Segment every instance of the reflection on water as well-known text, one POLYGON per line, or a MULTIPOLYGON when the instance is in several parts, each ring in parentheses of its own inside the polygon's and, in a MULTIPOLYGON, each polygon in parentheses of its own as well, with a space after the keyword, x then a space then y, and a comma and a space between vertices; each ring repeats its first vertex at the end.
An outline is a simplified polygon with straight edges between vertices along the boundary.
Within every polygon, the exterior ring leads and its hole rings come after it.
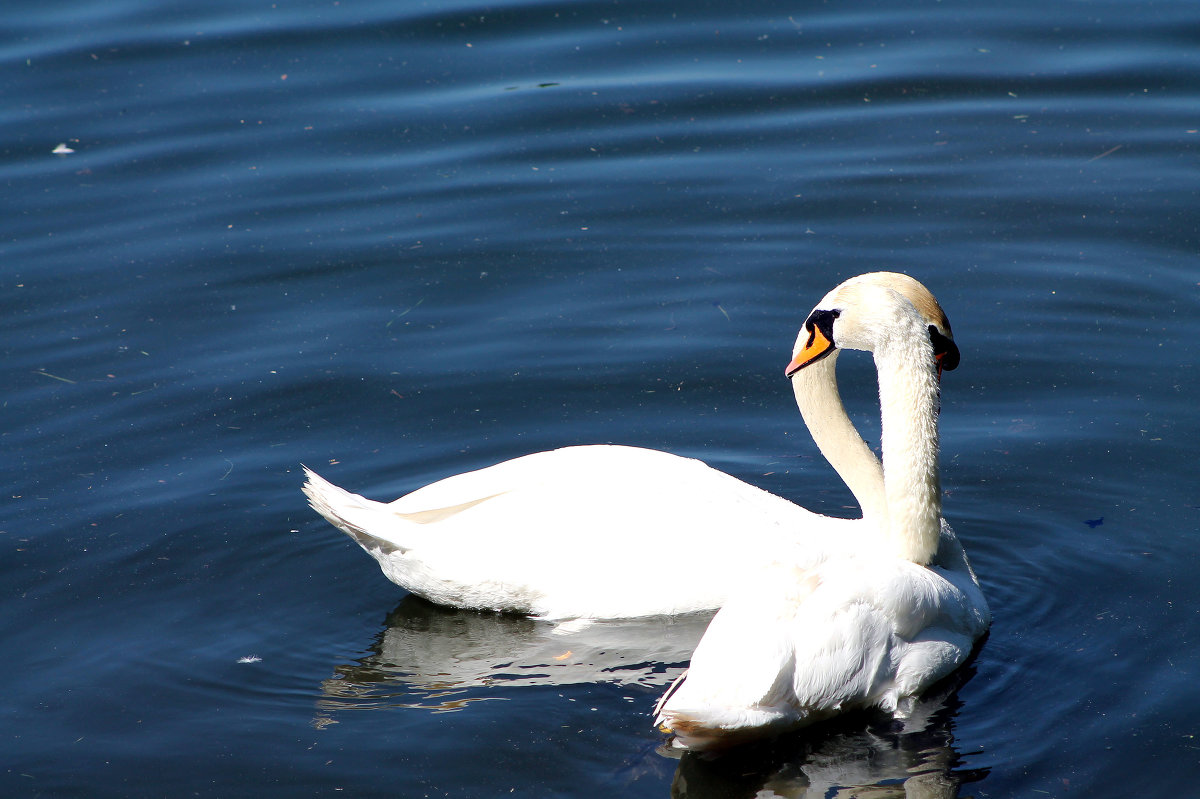
POLYGON ((370 654, 353 663, 337 667, 332 677, 323 681, 317 727, 334 722, 331 714, 341 709, 379 707, 410 707, 441 711, 461 710, 473 702, 501 698, 498 689, 538 685, 562 685, 606 682, 620 685, 665 686, 682 671, 712 614, 704 613, 677 617, 559 624, 518 616, 446 609, 409 595, 389 614, 370 654))
MULTIPOLYGON (((441 712, 462 710, 475 702, 504 698, 505 689, 604 682, 663 688, 683 670, 711 615, 561 625, 518 616, 446 609, 409 595, 388 616, 368 656, 336 668, 332 676, 322 682, 314 727, 337 723, 339 711, 402 707, 441 712)), ((681 753, 663 745, 660 754, 679 759, 670 795, 695 799, 710 797, 955 797, 963 784, 986 777, 986 770, 965 768, 952 736, 958 706, 957 690, 975 673, 970 663, 923 695, 909 718, 901 722, 879 713, 857 713, 758 745, 718 756, 681 753)))
POLYGON ((956 692, 975 672, 970 664, 929 690, 919 701, 911 717, 901 723, 878 713, 856 714, 782 737, 771 744, 751 747, 717 757, 683 753, 674 778, 670 789, 673 797, 692 799, 743 797, 857 797, 861 799, 892 797, 946 798, 958 796, 961 785, 985 778, 987 769, 964 769, 961 754, 955 750, 953 734, 954 718, 960 705, 956 692))

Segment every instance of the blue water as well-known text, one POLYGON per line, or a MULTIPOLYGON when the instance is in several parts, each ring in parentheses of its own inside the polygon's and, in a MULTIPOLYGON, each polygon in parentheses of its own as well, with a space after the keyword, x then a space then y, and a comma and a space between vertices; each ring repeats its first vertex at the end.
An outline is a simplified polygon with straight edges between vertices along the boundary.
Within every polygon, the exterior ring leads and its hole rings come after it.
MULTIPOLYGON (((0 793, 6 796, 718 796, 863 794, 872 785, 975 796, 1186 795, 1200 778, 1197 421, 1200 257, 1200 4, 1177 2, 682 3, 678 2, 110 2, 8 3, 0 42, 0 316, 3 508, 0 512, 0 793), (811 444, 782 375, 797 328, 812 305, 841 279, 876 268, 908 271, 932 288, 951 318, 964 361, 942 384, 945 511, 967 546, 997 619, 972 665, 932 694, 907 728, 868 713, 715 761, 663 756, 648 712, 703 630, 703 617, 599 626, 562 660, 558 638, 541 622, 437 609, 404 594, 351 541, 311 513, 299 491, 301 462, 372 498, 389 499, 440 477, 566 443, 621 442, 693 456, 823 513, 852 515, 851 497, 811 444)), ((843 393, 867 435, 877 435, 870 360, 842 358, 843 393)))

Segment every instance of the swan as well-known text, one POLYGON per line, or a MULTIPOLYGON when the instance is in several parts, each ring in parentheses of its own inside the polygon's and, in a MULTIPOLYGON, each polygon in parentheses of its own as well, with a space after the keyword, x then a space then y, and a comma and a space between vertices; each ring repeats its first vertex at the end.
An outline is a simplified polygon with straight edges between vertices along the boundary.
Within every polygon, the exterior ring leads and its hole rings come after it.
MULTIPOLYGON (((774 563, 807 563, 816 552, 853 551, 885 523, 887 504, 882 467, 848 418, 836 386, 836 350, 791 377, 796 401, 819 448, 851 489, 864 513, 859 520, 821 516, 692 459, 648 449, 607 445, 576 446, 528 455, 432 483, 390 503, 377 502, 339 488, 306 467, 303 490, 314 509, 371 555, 389 580, 433 602, 454 607, 514 612, 554 619, 609 619, 712 611, 721 606, 742 576, 774 563)), ((891 276, 897 292, 912 295, 915 306, 940 315, 936 304, 923 301, 928 292, 913 278, 891 276)), ((928 321, 949 333, 942 315, 928 321)))
POLYGON ((849 279, 825 296, 805 322, 786 372, 793 380, 842 348, 873 352, 879 379, 884 505, 876 542, 850 552, 819 551, 807 561, 776 562, 757 572, 716 614, 695 650, 689 668, 657 704, 655 721, 680 748, 702 750, 720 749, 818 721, 847 710, 876 707, 903 719, 921 692, 962 664, 990 624, 990 611, 961 544, 941 515, 937 424, 941 369, 955 367, 958 357, 947 320, 931 294, 894 275, 879 273, 849 279))

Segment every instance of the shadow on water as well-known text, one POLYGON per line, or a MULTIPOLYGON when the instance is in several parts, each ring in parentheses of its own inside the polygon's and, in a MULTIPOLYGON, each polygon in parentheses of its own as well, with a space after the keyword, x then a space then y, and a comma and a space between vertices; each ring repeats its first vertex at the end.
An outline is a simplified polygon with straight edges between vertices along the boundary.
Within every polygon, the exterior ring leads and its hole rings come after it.
POLYGON ((331 722, 331 714, 340 710, 383 706, 423 708, 435 711, 459 710, 472 702, 499 698, 498 688, 604 683, 664 687, 683 670, 712 615, 707 613, 617 621, 555 623, 514 615, 446 609, 409 595, 388 616, 368 655, 336 668, 333 675, 322 682, 316 726, 331 722))
POLYGON ((973 676, 974 668, 969 664, 927 691, 907 720, 899 721, 877 712, 855 713, 763 743, 713 757, 661 747, 660 754, 680 759, 671 787, 671 797, 695 799, 768 796, 879 799, 890 797, 946 798, 959 796, 962 786, 986 778, 987 768, 965 768, 961 754, 955 749, 953 731, 955 715, 961 705, 956 692, 973 676))

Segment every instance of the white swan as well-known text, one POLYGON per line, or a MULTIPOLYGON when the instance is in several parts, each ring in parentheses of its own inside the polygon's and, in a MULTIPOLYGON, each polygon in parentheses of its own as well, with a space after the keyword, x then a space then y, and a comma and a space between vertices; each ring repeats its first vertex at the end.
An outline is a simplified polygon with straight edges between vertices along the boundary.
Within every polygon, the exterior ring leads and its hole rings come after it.
POLYGON ((684 748, 716 749, 810 723, 850 709, 878 707, 903 717, 917 695, 960 665, 990 623, 990 612, 958 539, 941 517, 937 425, 940 368, 954 366, 958 356, 945 318, 932 296, 896 275, 877 273, 847 280, 825 297, 809 317, 797 341, 788 374, 797 376, 840 348, 873 351, 879 378, 886 521, 875 544, 854 552, 821 551, 806 562, 778 563, 761 571, 718 612, 695 651, 688 671, 659 702, 656 721, 684 748))
MULTIPOLYGON (((314 509, 372 554, 389 580, 431 601, 456 607, 512 611, 552 618, 621 618, 711 610, 720 607, 741 576, 772 563, 805 563, 817 552, 851 550, 885 523, 886 501, 881 466, 847 418, 833 375, 837 351, 791 377, 797 402, 818 445, 849 486, 864 510, 863 521, 823 517, 693 460, 651 450, 614 446, 583 446, 538 453, 438 481, 390 503, 372 501, 332 485, 306 468, 304 491, 314 509)), ((913 279, 893 274, 898 291, 912 293, 917 304, 929 293, 913 279)), ((935 303, 919 306, 940 313, 935 303)))

